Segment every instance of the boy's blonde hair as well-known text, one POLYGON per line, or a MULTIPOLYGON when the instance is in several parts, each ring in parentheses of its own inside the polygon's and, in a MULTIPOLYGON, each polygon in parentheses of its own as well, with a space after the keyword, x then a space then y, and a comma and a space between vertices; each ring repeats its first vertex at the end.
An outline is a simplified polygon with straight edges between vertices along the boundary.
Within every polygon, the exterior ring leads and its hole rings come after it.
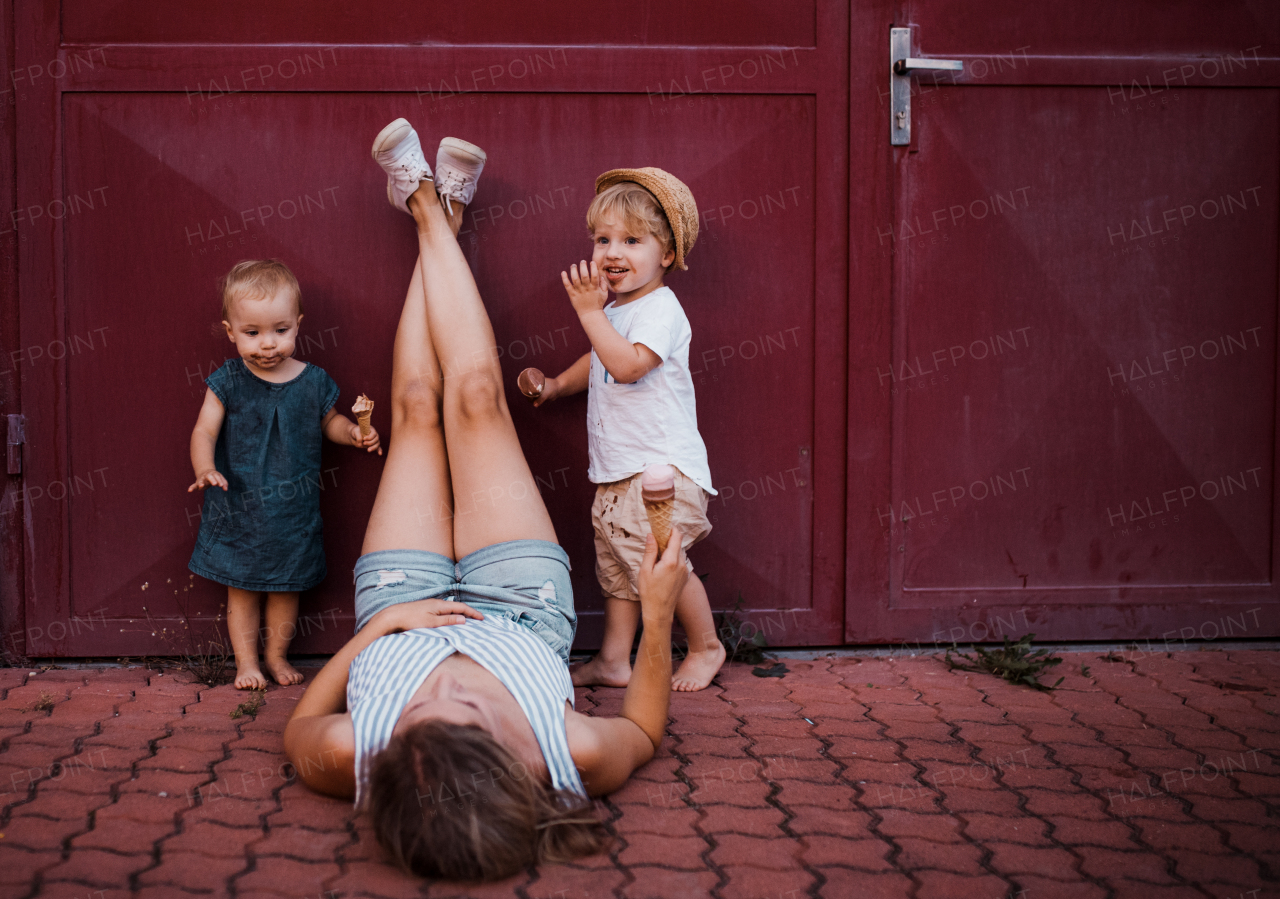
POLYGON ((594 233, 598 224, 605 216, 616 215, 628 233, 638 237, 651 234, 659 241, 663 255, 674 250, 674 239, 672 229, 665 213, 654 195, 635 182, 626 181, 615 184, 605 189, 594 197, 587 211, 587 225, 590 232, 594 233))
POLYGON ((299 283, 288 267, 280 260, 272 258, 267 260, 245 260, 236 264, 220 282, 223 321, 230 321, 230 310, 234 301, 241 298, 258 299, 268 299, 283 289, 292 296, 298 316, 302 314, 302 301, 299 283))

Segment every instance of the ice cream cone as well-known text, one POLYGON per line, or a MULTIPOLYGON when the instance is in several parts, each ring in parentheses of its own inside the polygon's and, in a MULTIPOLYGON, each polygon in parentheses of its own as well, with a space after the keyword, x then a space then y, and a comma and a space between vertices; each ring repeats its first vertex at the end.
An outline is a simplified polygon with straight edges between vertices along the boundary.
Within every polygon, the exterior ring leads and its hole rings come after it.
POLYGON ((374 406, 374 402, 366 396, 361 394, 353 406, 351 411, 357 416, 357 420, 360 430, 361 438, 367 437, 371 431, 371 416, 374 406))
POLYGON ((669 465, 661 464, 648 466, 642 476, 641 486, 642 500, 660 556, 664 553, 669 540, 675 504, 674 476, 675 470, 669 465))
POLYGON ((655 502, 644 500, 645 509, 657 546, 660 557, 665 551, 669 540, 674 509, 674 499, 655 502))
POLYGON ((530 400, 537 400, 541 395, 545 385, 545 376, 539 369, 530 367, 522 371, 518 377, 517 385, 522 394, 530 400))

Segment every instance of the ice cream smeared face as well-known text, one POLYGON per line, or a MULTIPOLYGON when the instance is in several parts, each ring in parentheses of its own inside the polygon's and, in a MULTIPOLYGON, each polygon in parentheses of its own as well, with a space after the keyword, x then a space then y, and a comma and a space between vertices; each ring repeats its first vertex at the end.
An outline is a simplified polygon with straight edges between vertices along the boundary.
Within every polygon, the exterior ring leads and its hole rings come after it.
POLYGON ((642 499, 647 502, 659 502, 674 499, 674 479, 675 471, 672 466, 665 464, 656 464, 646 468, 642 476, 642 499))
POLYGON ((357 422, 360 428, 361 436, 363 437, 369 435, 371 428, 371 413, 374 407, 374 402, 362 393, 357 399, 352 408, 352 412, 357 416, 357 422))

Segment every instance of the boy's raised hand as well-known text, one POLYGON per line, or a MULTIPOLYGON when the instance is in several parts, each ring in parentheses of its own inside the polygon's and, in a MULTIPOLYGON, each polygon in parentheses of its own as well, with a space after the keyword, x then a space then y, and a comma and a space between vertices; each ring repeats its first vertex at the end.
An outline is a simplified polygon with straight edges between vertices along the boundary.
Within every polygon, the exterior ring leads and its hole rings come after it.
POLYGON ((568 272, 562 272, 562 281, 575 310, 580 316, 588 312, 602 310, 607 303, 608 295, 607 282, 603 273, 598 268, 596 263, 583 260, 577 265, 570 265, 568 272))
POLYGON ((198 489, 202 490, 209 486, 218 486, 225 490, 229 490, 229 485, 225 477, 219 473, 216 469, 209 469, 198 474, 195 482, 188 489, 189 493, 198 489))

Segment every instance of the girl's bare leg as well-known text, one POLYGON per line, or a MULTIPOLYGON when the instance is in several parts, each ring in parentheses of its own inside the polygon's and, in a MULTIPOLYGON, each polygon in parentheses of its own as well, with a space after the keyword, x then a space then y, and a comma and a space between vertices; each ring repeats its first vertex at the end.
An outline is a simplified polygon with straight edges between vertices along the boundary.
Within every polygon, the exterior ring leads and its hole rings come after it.
MULTIPOLYGON (((392 421, 387 458, 362 548, 363 553, 395 549, 422 549, 456 558, 453 554, 453 504, 449 476, 449 461, 441 428, 440 408, 442 392, 441 372, 429 329, 421 260, 415 263, 394 343, 391 408, 392 421)), ((425 182, 426 190, 435 196, 430 182, 425 182)))
POLYGON ((600 651, 589 661, 571 670, 571 679, 575 686, 595 686, 626 687, 631 677, 631 653, 637 628, 641 619, 641 607, 639 602, 610 596, 605 598, 604 634, 600 651))
POLYGON ((287 662, 287 650, 296 632, 299 593, 295 592, 283 593, 268 593, 266 608, 266 630, 263 666, 279 685, 291 685, 303 682, 303 675, 287 662))
POLYGON ((229 637, 234 651, 237 671, 234 683, 236 689, 249 690, 266 689, 268 683, 258 665, 257 644, 260 615, 260 593, 228 586, 228 605, 227 618, 229 637))
POLYGON ((518 539, 556 540, 555 531, 520 446, 505 399, 493 330, 469 266, 456 240, 455 231, 429 182, 409 198, 408 205, 417 223, 423 288, 426 296, 426 315, 443 379, 443 419, 454 498, 453 547, 457 558, 491 544, 518 539))

